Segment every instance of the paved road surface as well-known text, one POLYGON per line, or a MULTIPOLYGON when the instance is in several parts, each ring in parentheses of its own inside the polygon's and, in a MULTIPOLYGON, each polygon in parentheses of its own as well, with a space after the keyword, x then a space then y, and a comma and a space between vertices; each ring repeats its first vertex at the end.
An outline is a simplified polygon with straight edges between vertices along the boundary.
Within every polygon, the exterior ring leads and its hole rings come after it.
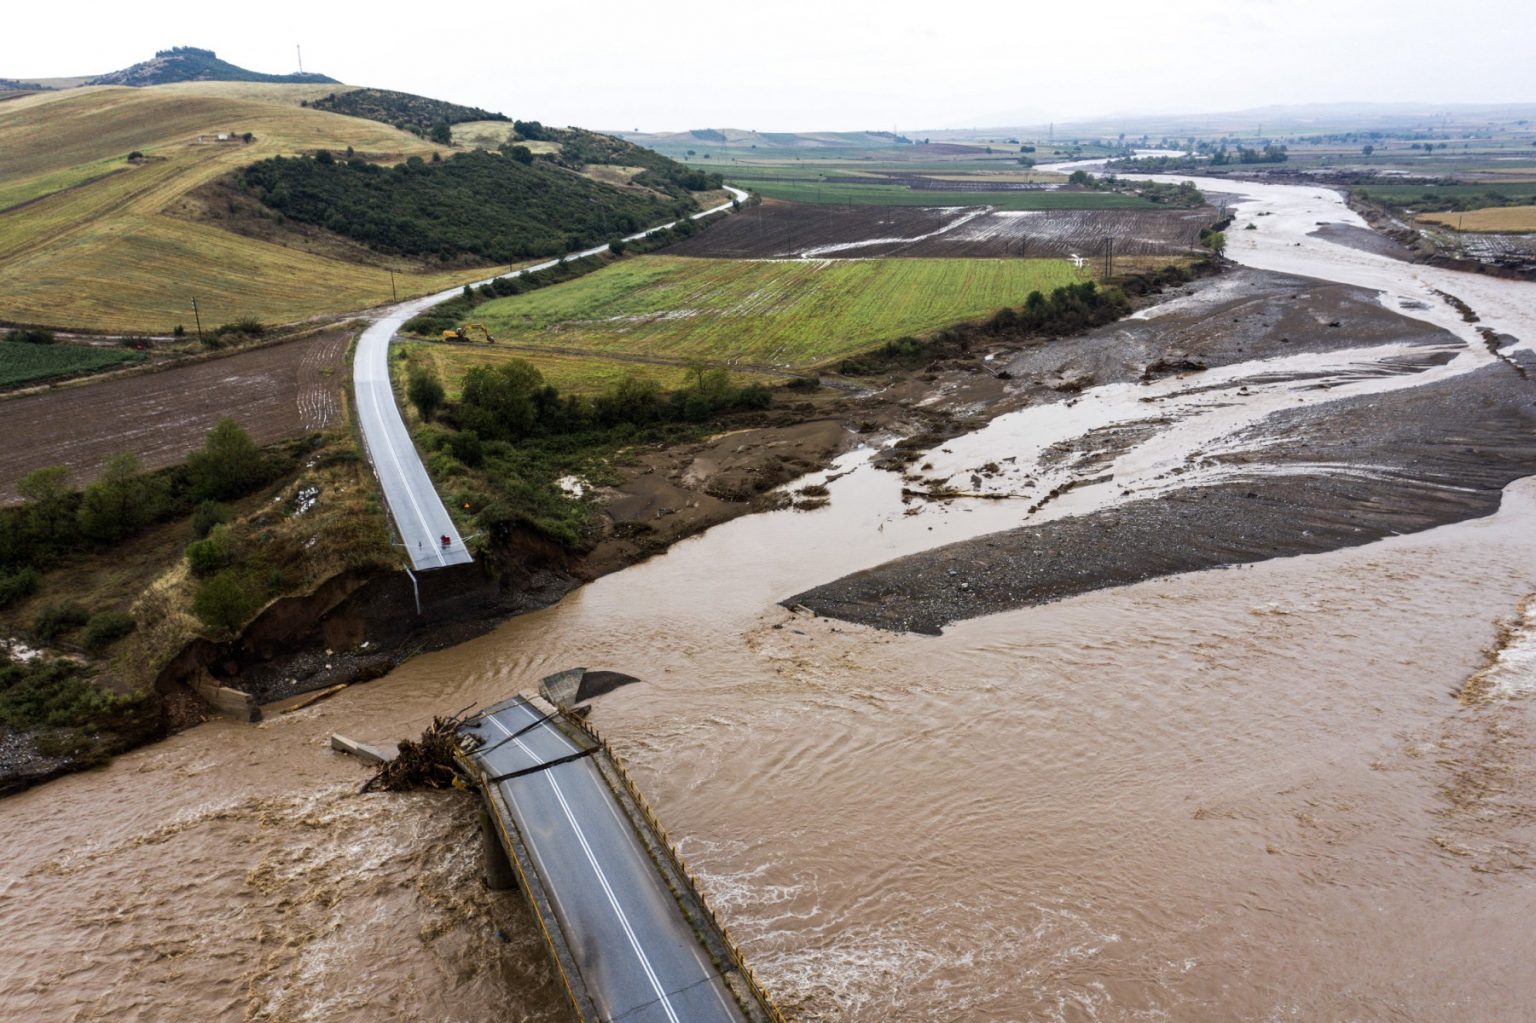
MULTIPOLYGON (((742 1023, 744 1016, 708 960, 690 926, 592 760, 588 757, 497 783, 537 869, 575 962, 603 1020, 618 1023, 742 1023)), ((538 724, 542 715, 520 696, 491 709, 470 731, 487 741, 485 749, 474 757, 491 778, 572 755, 580 749, 550 723, 538 724)))
MULTIPOLYGON (((388 367, 388 346, 403 322, 434 305, 462 293, 459 287, 433 295, 415 299, 382 310, 360 338, 354 358, 354 392, 361 431, 394 524, 416 572, 470 562, 471 556, 443 502, 435 490, 396 405, 388 367)), ((505 275, 511 277, 557 265, 560 260, 552 260, 505 275)), ((607 244, 567 255, 573 259, 607 252, 607 244)), ((692 215, 694 220, 729 209, 730 202, 692 215)), ((675 221, 628 236, 630 241, 673 226, 675 221)), ((745 199, 748 193, 730 187, 734 199, 745 199)))

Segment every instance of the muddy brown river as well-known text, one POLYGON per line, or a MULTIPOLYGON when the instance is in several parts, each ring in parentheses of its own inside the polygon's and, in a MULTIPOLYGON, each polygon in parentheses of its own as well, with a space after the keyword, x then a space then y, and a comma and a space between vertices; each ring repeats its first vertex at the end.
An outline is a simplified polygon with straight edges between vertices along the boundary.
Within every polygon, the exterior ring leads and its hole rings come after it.
MULTIPOLYGON (((0 803, 0 1017, 22 1020, 560 1020, 563 1009, 532 922, 517 897, 481 889, 473 802, 461 794, 356 795, 366 770, 325 748, 332 730, 377 740, 416 732, 435 714, 493 701, 574 663, 629 672, 645 680, 598 699, 593 718, 625 758, 767 986, 791 1014, 807 1020, 1418 1020, 1526 1018, 1536 1000, 1529 922, 1536 917, 1536 621, 1536 478, 1511 484, 1497 514, 1346 550, 1160 579, 964 622, 935 637, 889 633, 783 610, 777 600, 897 556, 1019 525, 1027 498, 903 506, 899 480, 849 454, 826 509, 740 518, 462 646, 414 660, 387 677, 255 727, 216 722, 0 803)), ((1309 359, 1336 387, 1282 395, 1265 362, 1226 368, 1197 395, 1170 392, 1165 426, 1116 458, 1117 480, 1147 486, 1194 452, 1225 443, 1280 404, 1409 388, 1494 358, 1432 288, 1453 292, 1528 348, 1535 286, 1426 270, 1311 238, 1316 220, 1357 223, 1332 192, 1246 184, 1231 254, 1246 264, 1377 288, 1393 310, 1423 298, 1421 315, 1464 341, 1454 358, 1414 374, 1360 375, 1359 366, 1398 355, 1393 346, 1309 359)), ((1141 405, 1111 388, 1060 411, 1029 409, 934 453, 934 473, 959 472, 983 454, 1030 458, 1035 445, 1140 415, 1141 405)), ((1046 514, 1073 514, 1114 503, 1118 488, 1083 486, 1046 514)))

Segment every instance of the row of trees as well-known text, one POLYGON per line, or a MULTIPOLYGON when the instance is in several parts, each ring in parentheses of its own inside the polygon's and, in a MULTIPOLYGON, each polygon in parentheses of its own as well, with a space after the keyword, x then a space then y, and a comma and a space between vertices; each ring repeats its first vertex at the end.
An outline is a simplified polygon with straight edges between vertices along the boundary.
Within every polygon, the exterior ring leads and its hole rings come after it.
POLYGON ((37 583, 36 571, 68 552, 116 544, 158 522, 191 513, 202 505, 236 498, 269 481, 277 471, 234 419, 223 419, 210 430, 201 449, 191 454, 184 465, 157 473, 145 472, 135 455, 124 453, 111 458, 97 479, 78 492, 71 486, 65 466, 43 467, 24 476, 16 486, 24 503, 0 510, 0 607, 27 596, 37 583))
POLYGON ((691 368, 688 386, 668 393, 654 380, 625 375, 593 399, 559 393, 530 362, 513 358, 493 366, 476 366, 466 371, 459 400, 449 407, 444 389, 431 369, 415 365, 408 375, 407 396, 425 421, 438 420, 475 435, 482 441, 518 442, 535 437, 551 437, 619 427, 641 427, 673 422, 703 422, 728 412, 766 408, 771 402, 771 393, 763 384, 736 385, 726 370, 700 363, 691 368))

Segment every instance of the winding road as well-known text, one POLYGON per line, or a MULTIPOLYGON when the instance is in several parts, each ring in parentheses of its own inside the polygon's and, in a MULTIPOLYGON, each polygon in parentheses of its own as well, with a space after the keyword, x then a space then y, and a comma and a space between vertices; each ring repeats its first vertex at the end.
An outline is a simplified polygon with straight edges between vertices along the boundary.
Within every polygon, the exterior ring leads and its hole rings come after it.
MULTIPOLYGON (((354 358, 354 391, 358 420, 365 447, 378 478, 397 533, 415 571, 428 571, 474 560, 451 515, 433 485, 397 406, 388 366, 389 344, 405 321, 431 307, 462 293, 458 287, 435 294, 412 299, 370 314, 372 322, 359 339, 354 358)), ((734 199, 690 216, 695 221, 727 210, 749 193, 726 185, 734 199)), ((554 259, 484 281, 517 276, 553 267, 562 260, 554 259)), ((576 259, 608 252, 609 246, 605 244, 566 255, 563 259, 576 259)), ((677 220, 626 236, 625 241, 637 240, 674 226, 677 220)))

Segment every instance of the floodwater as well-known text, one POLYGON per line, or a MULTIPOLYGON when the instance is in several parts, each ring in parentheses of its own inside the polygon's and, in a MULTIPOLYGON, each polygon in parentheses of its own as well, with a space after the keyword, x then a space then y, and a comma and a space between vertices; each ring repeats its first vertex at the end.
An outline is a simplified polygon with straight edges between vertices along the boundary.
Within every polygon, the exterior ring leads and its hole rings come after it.
MULTIPOLYGON (((626 671, 645 680, 598 699, 594 718, 624 757, 770 990, 793 1015, 816 1020, 1516 1019, 1536 1003, 1528 924, 1536 915, 1536 714, 1531 593, 1536 592, 1536 479, 1512 484, 1497 515, 1344 551, 1161 579, 959 624, 938 637, 895 635, 794 614, 775 605, 787 595, 909 552, 1019 524, 1033 498, 1016 479, 1001 500, 904 507, 896 477, 870 470, 856 451, 834 471, 829 508, 738 519, 458 648, 416 659, 385 678, 255 727, 218 722, 0 803, 1 1016, 8 1019, 556 1020, 563 1010, 530 920, 517 899, 478 887, 473 802, 459 794, 356 795, 365 770, 324 747, 332 730, 376 740, 415 733, 435 714, 495 700, 574 663, 626 671)), ((1340 386, 1302 394, 1276 382, 1275 360, 1221 370, 1214 391, 1184 393, 1170 380, 1155 431, 1114 458, 1125 483, 1155 488, 1160 474, 1279 407, 1426 382, 1494 358, 1433 288, 1459 295, 1490 325, 1532 344, 1533 286, 1412 267, 1309 237, 1316 220, 1355 223, 1333 192, 1245 184, 1230 252, 1244 263, 1376 287, 1387 305, 1442 325, 1462 342, 1448 364, 1386 375, 1363 371, 1404 354, 1389 347, 1301 357, 1340 386)), ((991 455, 1034 461, 1049 443, 1145 413, 1146 406, 1103 387, 1051 412, 1028 409, 932 454, 937 477, 991 455)), ((1112 504, 1119 489, 1081 487, 1043 514, 1112 504)))

